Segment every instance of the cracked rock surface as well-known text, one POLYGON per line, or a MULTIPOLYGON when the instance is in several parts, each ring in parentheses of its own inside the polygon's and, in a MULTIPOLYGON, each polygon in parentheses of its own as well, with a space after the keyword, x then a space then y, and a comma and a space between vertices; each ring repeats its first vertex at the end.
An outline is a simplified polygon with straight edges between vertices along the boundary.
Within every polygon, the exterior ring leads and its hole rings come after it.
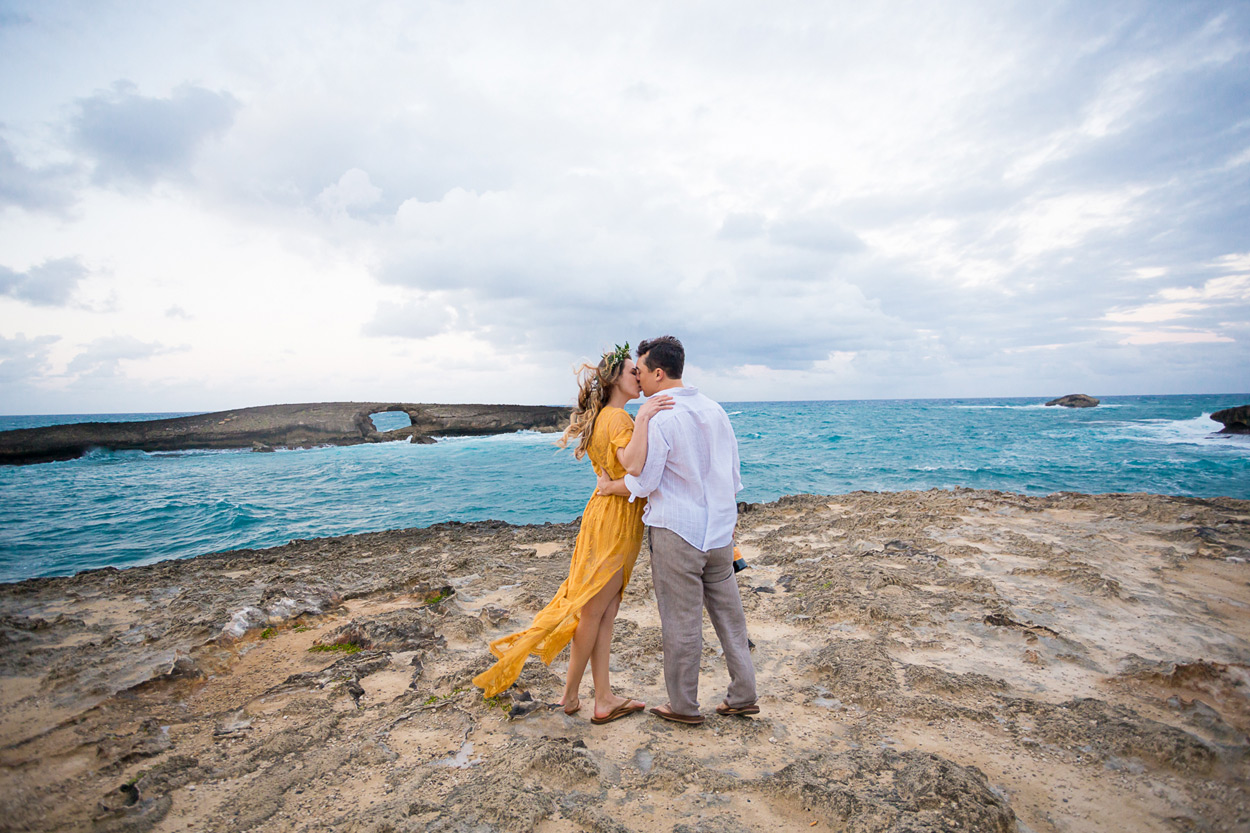
MULTIPOLYGON (((589 672, 575 716, 547 706, 560 697, 566 653, 548 668, 531 658, 517 685, 495 701, 484 701, 468 681, 492 662, 486 643, 527 623, 565 575, 577 526, 476 523, 294 542, 284 547, 0 585, 0 828, 18 831, 540 831, 758 833, 797 829, 825 831, 1236 831, 1250 828, 1250 502, 1129 495, 1026 497, 987 490, 800 496, 740 507, 739 544, 751 568, 739 574, 759 679, 761 714, 748 718, 714 715, 728 683, 715 634, 706 627, 700 727, 675 726, 644 713, 593 727, 589 672)), ((657 706, 665 701, 658 624, 645 548, 617 620, 612 669, 616 692, 657 706)))

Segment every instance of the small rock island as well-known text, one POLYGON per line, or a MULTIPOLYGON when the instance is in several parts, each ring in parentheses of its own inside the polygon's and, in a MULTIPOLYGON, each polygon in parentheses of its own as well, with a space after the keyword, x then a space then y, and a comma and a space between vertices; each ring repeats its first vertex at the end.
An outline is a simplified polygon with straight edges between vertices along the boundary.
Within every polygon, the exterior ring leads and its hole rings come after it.
POLYGON ((1083 394, 1071 394, 1055 399, 1051 400, 1045 403, 1046 406, 1058 406, 1072 408, 1082 408, 1097 407, 1100 403, 1099 399, 1083 394))
POLYGON ((380 403, 337 402, 262 406, 167 419, 129 422, 86 422, 0 432, 0 465, 18 465, 74 459, 93 449, 158 451, 247 448, 264 451, 277 447, 304 447, 396 441, 431 442, 434 435, 453 436, 500 434, 526 430, 555 432, 567 424, 570 411, 568 407, 503 405, 380 403), (405 412, 412 424, 392 431, 378 432, 369 415, 384 412, 405 412))

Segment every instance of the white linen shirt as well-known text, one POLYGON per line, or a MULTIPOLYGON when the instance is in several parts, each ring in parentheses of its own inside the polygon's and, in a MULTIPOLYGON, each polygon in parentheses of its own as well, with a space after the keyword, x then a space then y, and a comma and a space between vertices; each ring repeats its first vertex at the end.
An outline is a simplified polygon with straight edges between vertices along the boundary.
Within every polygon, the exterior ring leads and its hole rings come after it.
POLYGON ((686 386, 662 390, 673 398, 673 408, 655 413, 649 422, 647 455, 643 470, 637 477, 626 474, 625 481, 632 502, 639 497, 649 498, 642 518, 646 525, 671 530, 699 550, 706 551, 732 543, 737 517, 736 493, 742 489, 737 441, 726 413, 719 404, 698 392, 697 388, 686 386))

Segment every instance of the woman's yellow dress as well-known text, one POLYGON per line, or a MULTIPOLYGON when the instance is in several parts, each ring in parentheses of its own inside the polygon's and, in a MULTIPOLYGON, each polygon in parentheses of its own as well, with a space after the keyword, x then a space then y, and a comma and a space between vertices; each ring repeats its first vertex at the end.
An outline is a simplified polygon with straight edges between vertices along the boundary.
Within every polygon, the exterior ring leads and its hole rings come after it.
MULTIPOLYGON (((529 628, 493 641, 489 649, 499 659, 491 668, 474 678, 473 683, 484 690, 484 696, 493 697, 515 682, 531 652, 548 665, 572 639, 577 627, 581 610, 608 582, 617 571, 623 571, 623 587, 627 585, 640 549, 643 531, 642 514, 646 500, 629 501, 628 496, 600 495, 596 491, 590 498, 584 510, 568 577, 547 606, 537 614, 529 628)), ((596 472, 605 471, 611 479, 620 479, 626 474, 615 453, 628 444, 633 434, 633 420, 623 408, 606 407, 597 415, 587 453, 596 472)))

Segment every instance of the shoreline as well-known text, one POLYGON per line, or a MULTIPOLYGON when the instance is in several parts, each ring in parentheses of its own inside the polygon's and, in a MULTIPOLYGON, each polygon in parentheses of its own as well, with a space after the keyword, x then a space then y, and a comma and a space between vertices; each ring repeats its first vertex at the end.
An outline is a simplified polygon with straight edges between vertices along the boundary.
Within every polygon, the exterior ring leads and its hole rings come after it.
MULTIPOLYGON (((787 497, 741 510, 739 542, 752 568, 739 575, 760 679, 760 718, 714 718, 695 731, 642 715, 602 727, 532 706, 559 696, 563 656, 549 670, 532 658, 511 697, 493 705, 463 687, 489 663, 488 640, 525 625, 564 578, 577 523, 518 526, 487 520, 344 536, 0 584, 0 769, 11 788, 2 801, 15 830, 415 829, 628 830, 719 829, 767 830, 818 821, 814 829, 882 829, 905 822, 978 829, 1085 830, 1170 830, 1180 817, 1219 831, 1250 823, 1250 501, 1125 493, 1028 495, 963 489, 787 497), (359 652, 307 650, 351 642, 359 652)), ((612 667, 618 691, 658 705, 664 697, 645 546, 618 621, 612 667)), ((702 700, 708 713, 723 691, 723 667, 709 630, 702 700)))
MULTIPOLYGON (((518 523, 492 518, 465 521, 443 520, 424 526, 401 527, 298 539, 263 547, 242 547, 230 550, 216 550, 187 556, 162 558, 142 564, 110 565, 85 568, 74 573, 36 576, 10 580, 0 580, 0 593, 10 586, 31 582, 70 579, 98 572, 119 572, 210 558, 222 558, 267 552, 296 544, 312 542, 335 542, 360 537, 423 531, 446 526, 472 527, 478 525, 494 526, 501 525, 515 529, 569 526, 576 530, 580 520, 580 515, 569 521, 548 521, 537 523, 518 523)), ((760 503, 740 502, 738 508, 765 506, 792 498, 809 497, 830 499, 849 496, 870 495, 883 497, 935 493, 987 492, 1016 498, 1043 499, 1069 496, 1099 498, 1141 497, 1218 502, 1227 501, 1250 503, 1250 498, 1239 498, 1227 495, 1205 496, 1148 492, 1116 492, 1094 493, 1065 490, 1036 495, 1006 490, 954 486, 947 488, 888 490, 858 490, 842 493, 785 495, 775 500, 760 503)))

